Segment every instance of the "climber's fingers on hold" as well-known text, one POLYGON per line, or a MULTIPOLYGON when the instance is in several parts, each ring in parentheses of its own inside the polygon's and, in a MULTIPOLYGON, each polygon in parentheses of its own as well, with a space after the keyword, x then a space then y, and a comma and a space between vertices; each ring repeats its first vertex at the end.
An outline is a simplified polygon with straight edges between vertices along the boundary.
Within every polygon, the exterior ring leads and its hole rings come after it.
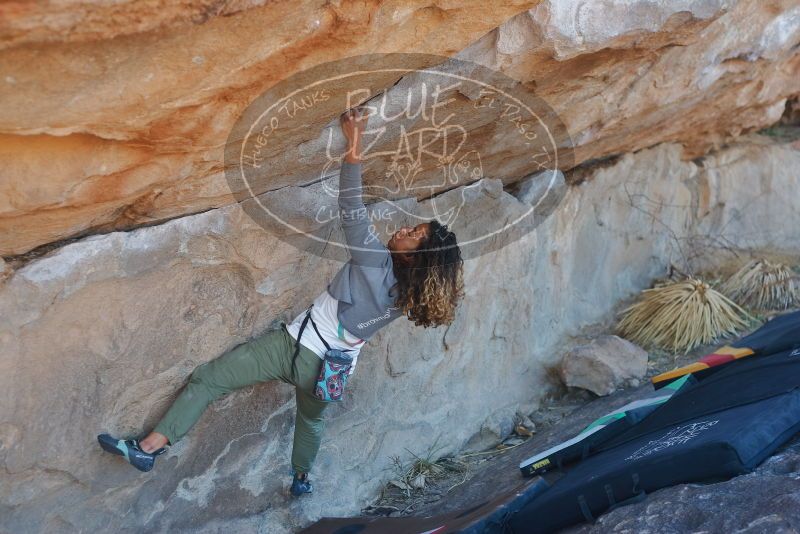
POLYGON ((356 108, 357 114, 357 120, 362 123, 366 123, 367 120, 369 116, 368 110, 366 108, 362 107, 358 107, 356 108))
POLYGON ((351 136, 360 134, 365 130, 367 121, 367 115, 363 108, 354 108, 346 110, 340 117, 340 123, 343 131, 348 138, 351 136))
POLYGON ((344 112, 341 116, 342 120, 347 121, 353 121, 358 124, 364 122, 367 117, 366 109, 359 107, 354 107, 344 112))

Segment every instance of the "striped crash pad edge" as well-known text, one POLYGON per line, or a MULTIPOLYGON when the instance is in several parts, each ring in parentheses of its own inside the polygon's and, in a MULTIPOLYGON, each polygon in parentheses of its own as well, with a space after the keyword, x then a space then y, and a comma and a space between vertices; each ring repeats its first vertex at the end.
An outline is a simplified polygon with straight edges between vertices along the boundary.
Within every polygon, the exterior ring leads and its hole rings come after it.
POLYGON ((724 346, 705 356, 696 362, 652 377, 651 381, 657 389, 675 379, 688 374, 692 374, 748 356, 755 354, 753 350, 747 347, 739 348, 728 346, 724 346))

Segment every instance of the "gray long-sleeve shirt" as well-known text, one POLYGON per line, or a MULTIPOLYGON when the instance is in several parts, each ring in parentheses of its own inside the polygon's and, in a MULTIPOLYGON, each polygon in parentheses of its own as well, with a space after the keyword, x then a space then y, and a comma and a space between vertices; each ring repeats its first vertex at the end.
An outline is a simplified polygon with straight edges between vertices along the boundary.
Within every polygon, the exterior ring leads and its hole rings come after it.
POLYGON ((344 161, 340 170, 339 202, 339 214, 347 245, 351 258, 334 277, 327 287, 328 293, 339 301, 337 313, 342 325, 352 334, 366 340, 381 328, 404 314, 393 304, 398 293, 390 290, 397 280, 394 274, 391 253, 376 233, 370 230, 370 221, 362 197, 361 163, 351 163, 344 161))

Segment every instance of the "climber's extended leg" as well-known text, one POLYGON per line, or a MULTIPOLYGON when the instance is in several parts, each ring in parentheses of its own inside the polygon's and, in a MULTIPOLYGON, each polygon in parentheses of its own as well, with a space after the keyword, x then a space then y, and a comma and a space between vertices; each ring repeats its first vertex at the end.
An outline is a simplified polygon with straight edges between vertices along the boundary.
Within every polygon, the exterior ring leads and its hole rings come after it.
MULTIPOLYGON (((289 335, 282 328, 268 331, 261 336, 238 346, 216 359, 199 366, 194 370, 188 383, 151 434, 141 441, 146 443, 147 449, 142 450, 140 443, 135 444, 144 455, 164 439, 173 444, 180 440, 196 422, 211 402, 237 389, 272 379, 280 379, 289 384, 286 354, 290 345, 286 339, 289 335)), ((114 440, 108 436, 104 441, 114 440)), ((105 444, 104 450, 110 450, 105 444)))
POLYGON ((311 351, 302 346, 295 365, 297 369, 294 382, 296 391, 296 412, 294 438, 291 462, 294 475, 291 493, 296 496, 310 492, 314 489, 307 476, 316 458, 320 446, 325 424, 323 413, 329 403, 319 400, 311 393, 316 382, 321 361, 319 357, 311 351))
POLYGON ((286 349, 281 329, 274 329, 261 336, 238 346, 216 359, 196 367, 188 384, 153 431, 164 435, 171 444, 176 443, 188 432, 211 402, 235 390, 260 382, 276 379, 285 379, 285 370, 284 362, 286 349))
POLYGON ((299 387, 296 390, 296 402, 297 406, 292 457, 292 465, 295 475, 292 487, 292 492, 295 496, 313 491, 313 487, 307 477, 318 453, 325 424, 323 412, 328 403, 320 400, 299 387))

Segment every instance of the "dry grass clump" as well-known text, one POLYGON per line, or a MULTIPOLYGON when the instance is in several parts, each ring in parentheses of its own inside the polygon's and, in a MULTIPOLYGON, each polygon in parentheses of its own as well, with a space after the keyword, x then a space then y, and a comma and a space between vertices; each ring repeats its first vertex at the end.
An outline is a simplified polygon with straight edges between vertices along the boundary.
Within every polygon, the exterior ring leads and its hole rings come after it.
POLYGON ((446 457, 435 459, 438 453, 444 446, 436 448, 440 435, 436 439, 424 456, 420 456, 407 449, 415 460, 408 465, 402 461, 399 456, 390 456, 396 476, 388 483, 406 492, 406 497, 411 497, 411 492, 416 489, 423 490, 430 482, 446 478, 449 472, 463 473, 468 471, 468 465, 453 458, 446 457))
POLYGON ((675 352, 687 352, 697 346, 714 342, 722 335, 734 335, 742 329, 746 328, 751 318, 747 312, 724 295, 711 288, 707 283, 695 278, 691 278, 682 281, 665 283, 643 291, 640 300, 622 311, 623 317, 618 326, 618 334, 644 347, 666 349, 675 352))
POLYGON ((788 265, 763 259, 757 259, 749 262, 733 275, 721 286, 720 290, 729 297, 742 305, 758 310, 783 310, 800 305, 800 283, 798 277, 788 265))

